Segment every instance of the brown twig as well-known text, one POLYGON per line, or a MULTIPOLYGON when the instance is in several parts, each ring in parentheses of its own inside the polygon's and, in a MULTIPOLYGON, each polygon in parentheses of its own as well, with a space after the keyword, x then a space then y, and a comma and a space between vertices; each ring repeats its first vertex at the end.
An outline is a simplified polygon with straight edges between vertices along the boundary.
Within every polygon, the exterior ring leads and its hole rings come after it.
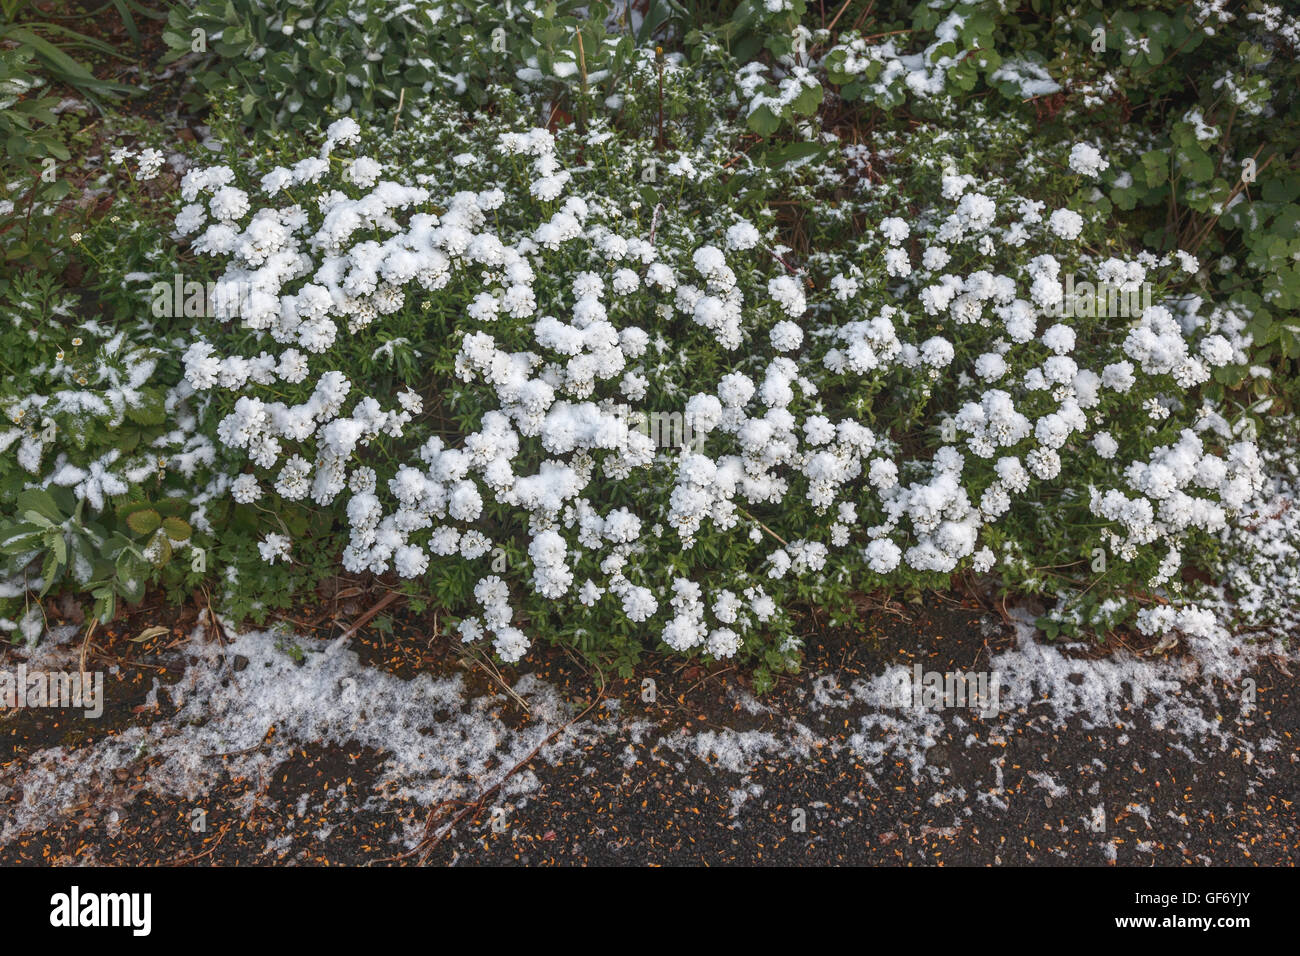
POLYGON ((805 274, 791 266, 784 258, 777 254, 774 250, 768 249, 769 254, 792 274, 797 278, 802 278, 809 289, 815 288, 814 284, 811 278, 805 274))
MULTIPOLYGON (((1209 236, 1213 228, 1236 197, 1249 185, 1243 180, 1239 179, 1222 206, 1222 210, 1205 224, 1204 228, 1197 231, 1194 240, 1188 247, 1186 251, 1194 255, 1209 236)), ((1278 154, 1274 153, 1256 170, 1256 177, 1274 161, 1278 154)), ((1260 146, 1251 158, 1257 157, 1264 147, 1260 146)))
POLYGON ((182 858, 171 863, 171 865, 176 866, 192 863, 207 856, 213 852, 224 838, 233 822, 227 821, 221 828, 217 837, 209 848, 203 852, 189 857, 182 858))
POLYGON ((87 653, 91 638, 98 624, 98 618, 94 618, 87 630, 80 652, 80 671, 82 675, 86 675, 86 661, 87 653))
POLYGON ((482 809, 483 803, 536 757, 545 746, 575 723, 582 719, 603 701, 607 683, 602 674, 600 687, 595 698, 585 709, 550 734, 525 757, 517 763, 492 786, 482 792, 479 797, 468 805, 440 830, 437 835, 430 836, 429 831, 433 824, 434 813, 452 801, 445 801, 433 809, 426 824, 426 836, 417 846, 407 853, 390 859, 404 859, 424 849, 420 862, 424 863, 442 839, 472 812, 482 809))
POLYGON ((390 591, 378 601, 372 608, 359 617, 341 637, 340 640, 345 640, 353 636, 357 631, 380 613, 385 607, 404 596, 398 591, 390 591))
POLYGON ((788 542, 783 538, 777 534, 765 524, 760 521, 747 511, 741 508, 736 509, 747 518, 752 521, 778 541, 784 546, 789 546, 788 542))
POLYGON ((518 703, 525 713, 532 712, 526 701, 506 683, 498 670, 489 658, 480 655, 477 651, 472 649, 467 659, 478 665, 482 665, 484 672, 518 703))

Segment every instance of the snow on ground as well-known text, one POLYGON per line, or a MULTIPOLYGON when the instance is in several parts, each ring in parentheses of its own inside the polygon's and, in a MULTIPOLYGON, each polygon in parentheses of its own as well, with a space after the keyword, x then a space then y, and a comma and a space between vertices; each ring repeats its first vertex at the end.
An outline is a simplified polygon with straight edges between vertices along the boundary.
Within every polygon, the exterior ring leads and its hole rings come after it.
MULTIPOLYGON (((285 651, 284 635, 252 631, 222 645, 193 636, 185 650, 188 666, 175 684, 154 683, 146 704, 168 700, 177 711, 78 748, 49 747, 30 754, 10 781, 0 780, 0 800, 23 793, 0 829, 0 844, 46 826, 108 785, 114 774, 148 756, 145 790, 197 801, 223 777, 267 781, 296 748, 311 744, 369 748, 379 755, 378 778, 362 805, 373 810, 395 800, 429 807, 446 800, 472 800, 501 783, 493 804, 522 806, 540 784, 532 769, 504 778, 539 746, 541 759, 552 766, 602 738, 616 737, 625 768, 643 760, 727 776, 732 816, 742 826, 746 805, 764 792, 751 776, 761 763, 808 764, 816 760, 850 761, 863 768, 863 792, 876 785, 873 773, 900 761, 928 792, 931 806, 952 805, 956 820, 980 808, 1006 808, 1003 774, 1006 740, 1021 727, 1065 727, 1068 721, 1118 734, 1122 746, 1141 720, 1193 760, 1208 751, 1243 750, 1249 763, 1255 747, 1272 751, 1278 740, 1252 733, 1251 709, 1233 708, 1234 719, 1221 718, 1226 700, 1240 689, 1203 677, 1194 658, 1146 659, 1121 652, 1100 660, 1072 658, 1060 647, 1041 643, 1027 618, 1016 623, 1017 646, 992 655, 985 666, 999 681, 998 713, 979 715, 968 707, 929 708, 898 705, 898 667, 844 684, 836 673, 805 675, 794 715, 772 707, 735 687, 728 691, 741 727, 660 725, 624 714, 610 699, 604 720, 585 719, 564 727, 579 712, 555 687, 527 673, 512 688, 529 706, 523 722, 508 718, 506 694, 469 695, 461 677, 403 679, 363 662, 338 641, 297 661, 285 651), (953 784, 943 760, 931 760, 936 743, 946 738, 989 755, 977 792, 953 784)), ((1029 775, 1049 798, 1090 786, 1112 757, 1104 752, 1067 779, 1036 771, 1029 775)), ((75 666, 76 642, 61 633, 27 651, 29 667, 75 666)), ((1083 822, 1091 830, 1106 814, 1100 807, 1083 822)), ((264 787, 249 790, 249 811, 264 787)), ((407 832, 408 847, 423 834, 407 832)))
MULTIPOLYGON (((0 843, 49 823, 62 808, 79 805, 88 793, 107 784, 115 771, 150 756, 147 790, 194 800, 208 792, 217 774, 266 780, 297 746, 312 743, 369 747, 383 753, 376 799, 410 800, 427 807, 444 800, 473 798, 501 781, 503 776, 568 721, 574 712, 553 688, 525 674, 512 689, 529 705, 530 720, 515 730, 502 719, 505 695, 468 697, 460 676, 436 680, 424 674, 408 681, 363 663, 337 641, 321 653, 309 653, 300 666, 283 648, 283 636, 251 631, 222 646, 194 637, 188 647, 190 662, 179 682, 164 687, 167 696, 180 707, 174 716, 140 725, 77 750, 54 746, 32 754, 14 781, 0 784, 0 799, 19 787, 25 796, 0 829, 0 843)), ((582 731, 574 729, 543 747, 540 757, 554 762, 579 741, 582 731)), ((537 780, 517 774, 502 789, 503 798, 523 796, 537 780)), ((43 667, 56 664, 53 641, 38 646, 43 667)), ((164 686, 156 683, 147 703, 154 703, 164 686)))

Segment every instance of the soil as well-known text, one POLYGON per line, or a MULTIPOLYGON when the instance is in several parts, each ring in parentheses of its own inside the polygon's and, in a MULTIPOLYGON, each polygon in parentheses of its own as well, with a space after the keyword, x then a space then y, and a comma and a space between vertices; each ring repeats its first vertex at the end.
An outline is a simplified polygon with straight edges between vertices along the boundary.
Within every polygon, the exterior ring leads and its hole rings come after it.
MULTIPOLYGON (((478 802, 430 809, 396 799, 360 806, 374 792, 381 755, 367 748, 302 744, 265 782, 217 779, 209 795, 194 803, 149 789, 150 756, 117 773, 116 786, 79 806, 63 808, 58 823, 0 846, 0 864, 395 865, 625 864, 1124 865, 1294 865, 1300 841, 1294 799, 1300 783, 1300 706, 1294 680, 1271 666, 1257 674, 1260 704, 1250 732, 1284 742, 1274 749, 1193 747, 1135 714, 1137 729, 1087 729, 1078 718, 1055 730, 1047 716, 1024 716, 1013 733, 973 713, 960 735, 951 726, 925 753, 927 768, 918 775, 904 759, 869 766, 844 748, 814 747, 807 757, 770 754, 740 775, 654 740, 724 728, 786 733, 795 721, 847 739, 862 711, 854 705, 830 715, 812 713, 809 674, 833 674, 841 684, 880 673, 890 664, 920 662, 929 670, 974 669, 1015 642, 1009 630, 983 610, 950 595, 928 595, 922 603, 866 612, 857 628, 810 635, 806 674, 785 677, 754 706, 745 674, 728 665, 702 666, 651 656, 632 679, 607 679, 603 698, 592 697, 603 677, 561 649, 539 649, 528 667, 500 675, 511 686, 528 670, 559 689, 574 710, 610 732, 552 765, 539 756, 518 770, 535 774, 538 786, 522 801, 488 793, 478 802), (436 838, 411 849, 403 837, 425 825, 436 838), (1066 786, 1053 797, 1032 775, 1045 772, 1066 786), (657 684, 654 703, 642 699, 645 678, 657 684), (991 759, 1001 761, 1002 785, 998 790, 991 759), (995 792, 1006 808, 976 797, 995 792)), ((0 717, 0 780, 39 749, 62 744, 73 752, 138 721, 165 719, 169 707, 146 708, 143 700, 156 675, 178 676, 176 655, 198 612, 174 611, 167 633, 136 643, 130 639, 165 611, 154 607, 97 635, 89 658, 98 668, 117 664, 104 717, 92 722, 77 712, 22 710, 0 717)), ((351 641, 367 664, 401 674, 462 672, 475 695, 502 693, 498 680, 435 633, 429 620, 398 610, 386 632, 364 627, 351 641)), ((515 707, 510 718, 522 723, 528 716, 515 707)))

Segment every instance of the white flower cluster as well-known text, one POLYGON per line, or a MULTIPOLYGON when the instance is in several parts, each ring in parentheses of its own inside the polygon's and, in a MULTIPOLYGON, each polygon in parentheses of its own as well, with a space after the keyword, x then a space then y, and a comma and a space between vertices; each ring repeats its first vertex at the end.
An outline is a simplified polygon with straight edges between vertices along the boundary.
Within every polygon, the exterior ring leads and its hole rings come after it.
POLYGON ((1070 168, 1081 175, 1091 178, 1097 178, 1101 172, 1110 167, 1109 162, 1100 152, 1097 148, 1087 143, 1077 143, 1072 146, 1068 160, 1070 168))
MULTIPOLYGON (((342 496, 350 534, 344 567, 419 579, 439 560, 477 561, 517 535, 527 534, 528 575, 481 577, 474 592, 481 610, 459 624, 465 641, 490 636, 503 660, 516 661, 529 647, 512 603, 512 585, 548 602, 617 606, 634 625, 665 612, 657 631, 671 648, 734 656, 748 630, 772 623, 782 610, 758 582, 782 591, 794 580, 820 581, 842 562, 881 575, 991 569, 997 522, 1063 477, 1063 455, 1092 455, 1093 473, 1112 475, 1113 486, 1068 490, 1111 525, 1106 542, 1125 561, 1157 543, 1169 557, 1158 578, 1173 575, 1187 531, 1216 532, 1256 491, 1262 474, 1251 444, 1236 443, 1221 458, 1189 428, 1175 445, 1124 461, 1119 439, 1135 435, 1130 391, 1141 389, 1154 417, 1235 355, 1224 335, 1196 336, 1160 304, 1147 308, 1121 341, 1081 344, 1074 326, 1044 319, 1064 297, 1061 261, 1044 253, 1003 274, 990 265, 999 248, 1074 240, 1084 228, 1081 214, 1015 198, 1009 201, 953 171, 942 178, 947 210, 928 210, 912 222, 886 216, 877 230, 896 304, 881 305, 857 268, 843 262, 824 294, 775 255, 752 257, 762 234, 744 220, 679 243, 634 222, 599 196, 579 196, 547 130, 504 133, 482 162, 525 171, 510 186, 474 191, 402 185, 366 156, 342 162, 332 151, 359 138, 355 123, 331 125, 321 154, 261 178, 266 201, 324 179, 332 161, 354 195, 325 182, 315 206, 255 204, 223 166, 186 175, 182 232, 208 225, 193 246, 228 263, 221 282, 244 292, 237 313, 267 351, 222 357, 208 341, 193 342, 183 358, 193 388, 231 392, 235 402, 218 429, 220 440, 254 466, 230 486, 237 501, 255 502, 269 485, 282 498, 330 505, 342 496), (449 442, 441 434, 401 443, 437 396, 402 390, 386 405, 325 364, 333 352, 394 312, 432 305, 453 313, 454 375, 473 394, 477 426, 449 442), (701 338, 735 363, 711 381, 685 368, 684 420, 699 441, 670 455, 627 422, 626 403, 681 391, 662 330, 701 338), (929 395, 939 381, 961 396, 943 426, 937 451, 923 459, 902 453, 887 421, 868 428, 869 397, 849 407, 826 396, 881 387, 929 395), (659 538, 665 525, 689 553, 707 536, 751 557, 693 578, 676 571, 659 538), (802 515, 777 531, 750 511, 802 515), (296 385, 305 397, 294 404, 273 396, 296 385), (958 257, 990 267, 944 270, 958 257)), ((1142 282, 1149 268, 1174 262, 1148 258, 1098 264, 1098 278, 1142 282)), ((288 557, 288 540, 263 541, 267 561, 288 557)), ((1080 149, 1072 162, 1096 173, 1105 162, 1080 149)))

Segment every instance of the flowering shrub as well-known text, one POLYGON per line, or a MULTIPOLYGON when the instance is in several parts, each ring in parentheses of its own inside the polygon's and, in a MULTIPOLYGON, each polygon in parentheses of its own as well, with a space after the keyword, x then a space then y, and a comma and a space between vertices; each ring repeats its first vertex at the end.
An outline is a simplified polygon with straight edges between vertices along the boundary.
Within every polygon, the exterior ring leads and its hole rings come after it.
POLYGON ((1230 16, 1214 4, 1145 3, 1115 14, 949 2, 838 7, 834 23, 802 1, 738 4, 720 25, 678 5, 523 5, 513 18, 491 3, 426 0, 393 6, 358 0, 199 0, 173 10, 168 39, 214 110, 199 166, 143 141, 105 151, 135 207, 178 193, 165 239, 139 215, 79 246, 96 261, 96 295, 115 318, 85 319, 54 287, 14 283, 8 344, 25 363, 0 396, 13 457, 0 466, 0 502, 19 511, 3 530, 17 573, 93 590, 104 614, 114 594, 132 601, 160 567, 171 587, 206 579, 232 615, 260 620, 331 572, 381 576, 449 613, 460 635, 516 662, 539 637, 610 656, 624 670, 646 646, 752 663, 760 681, 798 664, 800 611, 854 619, 856 594, 950 586, 956 576, 1047 599, 1047 633, 1176 630, 1220 655, 1238 625, 1275 629, 1290 617, 1260 611, 1286 585, 1292 524, 1271 498, 1254 438, 1271 401, 1287 401, 1297 202, 1291 18, 1264 2, 1230 16), (157 313, 145 291, 180 276, 212 283, 199 308, 157 313), (1209 65, 1217 92, 1183 90, 1181 68, 1209 65), (117 577, 73 557, 113 543, 117 577), (1100 26, 1113 55, 1084 57, 1100 26), (192 552, 190 573, 165 571, 192 552))
MULTIPOLYGON (((1079 209, 1050 209, 997 179, 959 171, 951 157, 915 149, 907 197, 878 196, 859 204, 875 216, 855 242, 819 249, 794 268, 759 197, 770 188, 818 190, 844 168, 753 169, 732 179, 724 124, 711 143, 675 152, 649 204, 639 183, 655 148, 598 123, 581 135, 525 127, 506 110, 466 131, 440 116, 397 137, 368 136, 349 119, 331 124, 319 153, 282 165, 194 169, 183 180, 178 230, 225 267, 216 285, 237 303, 238 334, 213 326, 184 353, 186 381, 221 404, 217 433, 234 465, 221 483, 236 501, 275 513, 305 501, 347 523, 344 569, 397 575, 459 607, 464 640, 489 639, 503 660, 518 660, 538 633, 593 644, 660 640, 670 648, 787 667, 797 646, 788 615, 800 603, 844 605, 851 590, 942 583, 959 570, 994 571, 1020 589, 1083 593, 1115 620, 1133 615, 1132 590, 1170 586, 1185 564, 1184 551, 1218 534, 1263 482, 1257 453, 1197 398, 1214 369, 1241 358, 1232 330, 1185 299, 1164 299, 1134 317, 1096 316, 1058 322, 1066 273, 1125 288, 1177 289, 1199 266, 1191 255, 1100 256, 1085 247, 1101 230, 1079 209), (696 438, 689 447, 664 447, 635 426, 638 416, 677 411, 696 438)), ((278 527, 260 539, 266 562, 290 561, 304 545, 278 527)), ((1105 159, 1086 149, 1069 151, 1078 176, 1094 176, 1105 159)))

